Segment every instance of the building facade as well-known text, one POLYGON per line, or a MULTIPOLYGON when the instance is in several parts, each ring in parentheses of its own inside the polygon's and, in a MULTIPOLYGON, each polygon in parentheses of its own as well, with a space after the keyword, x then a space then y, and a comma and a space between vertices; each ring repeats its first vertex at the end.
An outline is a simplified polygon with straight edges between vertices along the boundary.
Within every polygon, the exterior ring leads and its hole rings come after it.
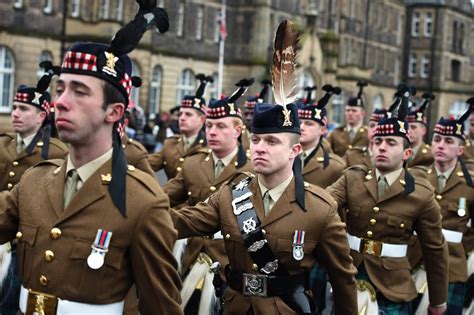
MULTIPOLYGON (((332 0, 226 0, 227 38, 225 44, 225 64, 223 80, 223 91, 226 95, 234 90, 233 84, 243 77, 255 77, 257 82, 269 76, 275 29, 283 19, 291 19, 302 32, 299 60, 299 86, 331 84, 340 86, 344 92, 328 107, 330 121, 340 125, 344 119, 344 105, 348 98, 357 92, 356 84, 357 80, 367 80, 370 84, 364 92, 368 111, 389 105, 396 85, 402 80, 415 84, 421 91, 433 91, 438 97, 431 111, 432 117, 462 109, 467 96, 474 94, 473 11, 468 1, 332 0)), ((2 0, 0 4, 0 86, 2 90, 0 101, 0 127, 8 125, 14 91, 19 84, 34 84, 41 73, 37 63, 48 58, 58 65, 66 48, 75 41, 97 41, 107 43, 120 26, 133 17, 137 9, 136 1, 110 0, 2 0)), ((164 34, 149 31, 143 38, 138 49, 131 54, 135 74, 143 79, 142 88, 133 90, 132 99, 148 113, 166 111, 178 104, 184 95, 194 92, 196 84, 194 76, 198 73, 213 75, 216 81, 207 89, 206 97, 218 98, 217 87, 219 49, 219 26, 217 22, 222 0, 158 0, 159 5, 166 9, 170 18, 170 31, 164 34)), ((261 88, 255 83, 247 95, 255 94, 261 88)))

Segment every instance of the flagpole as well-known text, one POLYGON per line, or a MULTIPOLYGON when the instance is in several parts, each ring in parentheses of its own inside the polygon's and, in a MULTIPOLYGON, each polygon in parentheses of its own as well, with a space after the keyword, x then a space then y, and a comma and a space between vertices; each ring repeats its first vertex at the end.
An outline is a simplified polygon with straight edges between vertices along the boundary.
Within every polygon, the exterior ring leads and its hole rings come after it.
MULTIPOLYGON (((218 75, 218 84, 217 89, 218 93, 218 97, 219 99, 222 94, 223 79, 224 69, 224 52, 225 40, 225 36, 222 36, 222 34, 220 30, 219 32, 219 54, 218 75)), ((222 23, 226 23, 226 0, 222 0, 221 9, 220 25, 219 26, 221 31, 222 23)))

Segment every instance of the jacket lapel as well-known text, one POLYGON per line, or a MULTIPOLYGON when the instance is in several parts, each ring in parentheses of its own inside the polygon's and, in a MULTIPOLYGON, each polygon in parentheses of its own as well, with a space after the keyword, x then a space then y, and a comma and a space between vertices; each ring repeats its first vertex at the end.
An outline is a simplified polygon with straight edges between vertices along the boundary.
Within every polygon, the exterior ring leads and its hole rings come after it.
POLYGON ((449 177, 446 182, 446 184, 442 192, 445 192, 450 190, 459 184, 462 184, 464 181, 464 179, 462 171, 458 162, 455 168, 449 177), (462 173, 462 177, 458 175, 459 171, 461 175, 462 173))
POLYGON ((214 163, 211 154, 208 154, 205 159, 201 162, 201 168, 208 178, 208 182, 209 182, 213 183, 215 179, 214 178, 214 163))
POLYGON ((230 178, 236 171, 235 163, 236 161, 237 155, 236 155, 229 164, 225 167, 220 175, 215 179, 214 184, 217 185, 218 185, 223 182, 230 178))
POLYGON ((14 160, 18 158, 18 155, 16 151, 16 145, 17 143, 16 138, 13 138, 12 140, 7 147, 7 150, 12 159, 14 160))
MULTIPOLYGON (((263 216, 261 222, 263 227, 267 226, 291 213, 292 211, 292 203, 296 200, 295 195, 295 179, 293 178, 283 194, 281 196, 276 202, 267 217, 263 216)), ((263 208, 263 200, 262 202, 262 210, 263 208)))
POLYGON ((66 177, 66 162, 64 161, 61 167, 53 171, 53 176, 51 180, 46 184, 47 189, 47 193, 51 204, 56 215, 59 218, 63 212, 64 194, 64 189, 66 177))
POLYGON ((249 184, 249 190, 255 192, 250 197, 250 199, 260 221, 262 222, 265 218, 263 203, 263 198, 260 189, 259 189, 257 177, 254 177, 249 184))
POLYGON ((404 186, 401 184, 400 180, 404 178, 405 174, 405 170, 403 170, 398 178, 389 186, 384 195, 379 201, 379 203, 392 198, 404 192, 405 190, 404 186))
POLYGON ((375 172, 374 175, 370 174, 367 175, 364 180, 363 184, 366 188, 367 190, 375 201, 376 203, 378 200, 378 191, 377 182, 375 176, 375 172))

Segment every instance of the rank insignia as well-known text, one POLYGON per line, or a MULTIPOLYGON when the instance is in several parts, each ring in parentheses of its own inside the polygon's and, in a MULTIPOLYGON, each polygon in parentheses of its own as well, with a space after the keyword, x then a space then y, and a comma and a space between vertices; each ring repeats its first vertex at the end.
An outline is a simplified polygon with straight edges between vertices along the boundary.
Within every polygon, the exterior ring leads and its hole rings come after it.
POLYGON ((100 269, 103 265, 105 260, 105 256, 108 251, 109 246, 112 235, 112 232, 105 230, 99 229, 97 233, 93 244, 92 245, 92 250, 90 254, 87 259, 87 263, 90 268, 95 270, 100 269))
POLYGON ((304 248, 304 243, 305 231, 303 230, 295 230, 294 236, 293 247, 293 257, 294 259, 299 261, 303 259, 304 255, 303 246, 304 248))
POLYGON ((115 69, 115 65, 119 58, 117 57, 112 53, 105 51, 104 54, 105 52, 106 60, 107 58, 106 64, 102 69, 102 71, 106 73, 115 77, 117 77, 117 73, 115 69))

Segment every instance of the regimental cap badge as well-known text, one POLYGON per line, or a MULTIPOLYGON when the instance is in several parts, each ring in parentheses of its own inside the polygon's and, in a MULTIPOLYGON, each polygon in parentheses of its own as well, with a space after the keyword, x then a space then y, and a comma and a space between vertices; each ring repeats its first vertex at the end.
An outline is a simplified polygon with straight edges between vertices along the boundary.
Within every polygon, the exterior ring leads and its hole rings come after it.
POLYGON ((229 113, 230 115, 234 115, 237 114, 235 110, 235 105, 234 103, 230 103, 228 104, 229 108, 229 113))
POLYGON ((314 118, 317 119, 322 119, 321 116, 321 114, 322 110, 320 109, 315 109, 315 113, 314 118))
POLYGON ((458 135, 462 135, 463 133, 462 129, 463 125, 458 123, 456 123, 456 134, 458 135))
POLYGON ((102 70, 104 73, 117 77, 117 73, 115 69, 115 65, 119 58, 114 55, 114 54, 110 52, 104 51, 104 52, 106 59, 106 63, 102 70))
POLYGON ((283 127, 289 127, 293 126, 293 124, 291 120, 291 112, 285 105, 284 108, 282 111, 284 118, 283 127))
POLYGON ((34 93, 35 93, 34 99, 31 101, 35 104, 39 105, 40 103, 40 98, 41 98, 43 94, 35 91, 34 93))
POLYGON ((421 112, 417 112, 416 114, 417 118, 417 122, 418 121, 422 122, 423 120, 423 113, 421 112))
POLYGON ((403 133, 407 133, 406 129, 405 128, 405 123, 404 121, 400 121, 398 120, 399 127, 399 131, 403 133))

